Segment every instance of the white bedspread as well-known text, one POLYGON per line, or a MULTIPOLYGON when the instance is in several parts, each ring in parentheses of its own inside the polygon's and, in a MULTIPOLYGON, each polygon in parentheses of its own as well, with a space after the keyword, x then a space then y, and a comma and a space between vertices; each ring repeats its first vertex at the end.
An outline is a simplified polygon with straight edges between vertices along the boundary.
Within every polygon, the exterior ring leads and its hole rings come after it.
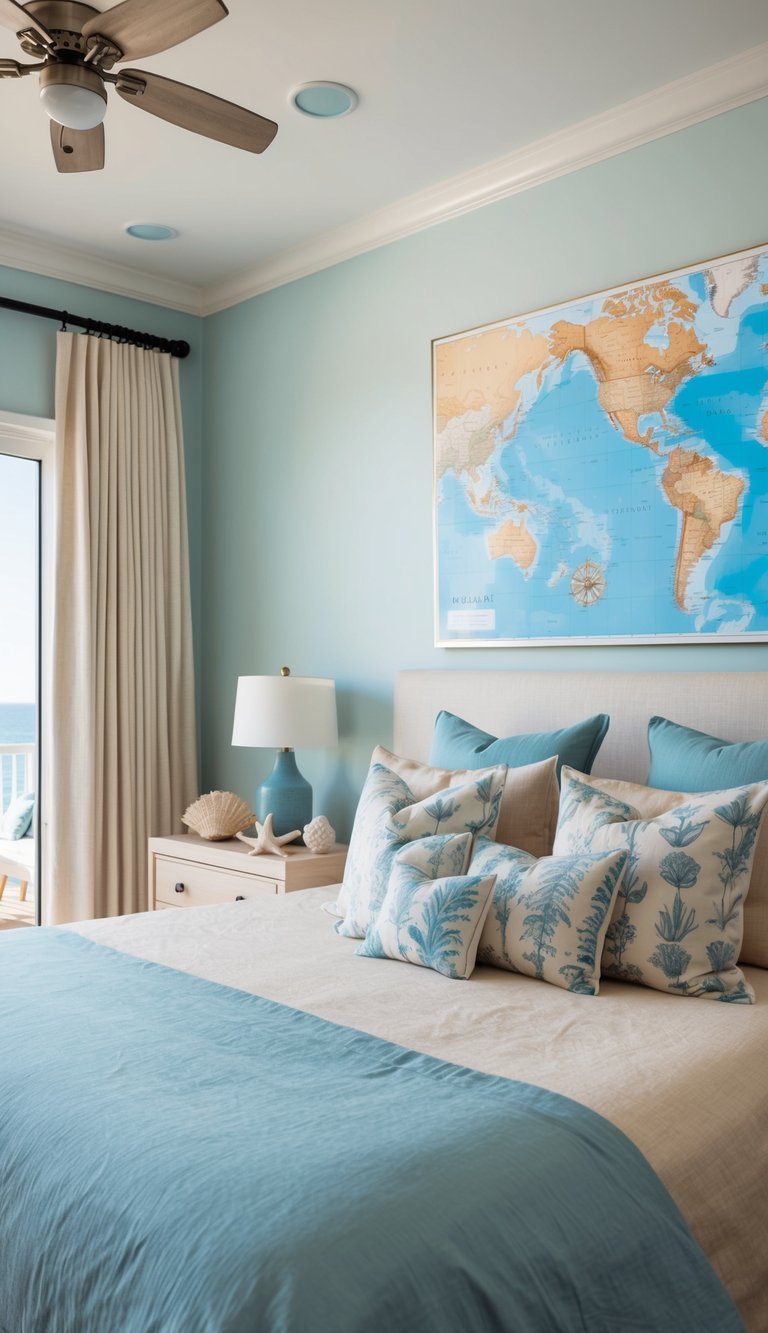
POLYGON ((768 971, 745 969, 758 997, 753 1007, 671 996, 638 987, 604 981, 599 997, 576 996, 541 982, 481 967, 469 982, 451 981, 431 971, 393 961, 357 958, 354 941, 338 937, 321 905, 335 894, 327 888, 196 910, 177 909, 76 925, 71 928, 105 945, 256 994, 478 1070, 530 1082, 574 1098, 610 1119, 636 1143, 661 1177, 737 1303, 751 1333, 768 1332, 768 971))

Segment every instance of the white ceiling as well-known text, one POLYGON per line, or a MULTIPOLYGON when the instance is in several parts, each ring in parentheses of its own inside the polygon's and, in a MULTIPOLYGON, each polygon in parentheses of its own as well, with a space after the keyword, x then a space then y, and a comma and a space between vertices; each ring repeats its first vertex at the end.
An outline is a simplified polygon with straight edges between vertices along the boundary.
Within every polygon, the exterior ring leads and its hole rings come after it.
MULTIPOLYGON (((35 77, 0 82, 0 264, 37 251, 59 256, 46 270, 64 275, 87 255, 97 285, 130 291, 191 309, 214 308, 264 285, 274 285, 285 251, 294 257, 282 275, 314 266, 389 235, 357 222, 372 215, 395 218, 397 202, 414 195, 411 223, 400 205, 404 232, 431 219, 417 201, 474 199, 466 181, 483 182, 483 164, 524 162, 528 144, 562 144, 566 128, 588 120, 599 140, 615 132, 631 143, 635 110, 646 138, 768 91, 768 4, 762 0, 592 0, 303 0, 228 0, 230 17, 178 47, 136 64, 240 103, 280 122, 276 141, 259 157, 192 135, 129 106, 110 91, 107 118, 107 165, 103 172, 66 176, 56 174, 35 77), (349 83, 361 97, 357 112, 336 121, 312 121, 290 107, 290 92, 315 78, 349 83), (178 228, 178 240, 152 245, 125 237, 123 226, 136 221, 163 222, 178 228), (605 113, 630 101, 633 115, 605 113), (692 76, 717 64, 704 80, 692 76), (670 106, 669 124, 656 124, 670 106)), ((0 57, 20 58, 13 32, 0 28, 0 57)))

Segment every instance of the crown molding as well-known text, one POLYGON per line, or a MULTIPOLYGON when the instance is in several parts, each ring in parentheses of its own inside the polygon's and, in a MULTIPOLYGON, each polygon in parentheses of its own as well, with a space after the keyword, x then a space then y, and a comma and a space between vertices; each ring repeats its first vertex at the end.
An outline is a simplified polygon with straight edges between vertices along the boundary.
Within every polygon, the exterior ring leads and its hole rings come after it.
POLYGON ((209 315, 333 265, 585 167, 759 99, 768 96, 768 43, 764 43, 583 121, 436 186, 414 194, 354 222, 322 233, 306 243, 282 251, 226 280, 201 288, 199 313, 209 315))
POLYGON ((175 281, 96 257, 89 251, 63 245, 48 237, 9 228, 0 228, 0 266, 22 270, 195 315, 201 314, 201 295, 199 286, 175 281))
POLYGON ((55 423, 53 419, 33 417, 4 411, 0 411, 0 437, 7 441, 26 444, 43 442, 50 439, 55 430, 55 423))
POLYGON ((59 244, 47 237, 0 227, 0 264, 199 316, 210 315, 258 295, 446 221, 596 163, 761 98, 768 96, 768 43, 764 43, 549 136, 343 226, 331 229, 223 280, 204 285, 176 281, 99 258, 86 250, 59 244))

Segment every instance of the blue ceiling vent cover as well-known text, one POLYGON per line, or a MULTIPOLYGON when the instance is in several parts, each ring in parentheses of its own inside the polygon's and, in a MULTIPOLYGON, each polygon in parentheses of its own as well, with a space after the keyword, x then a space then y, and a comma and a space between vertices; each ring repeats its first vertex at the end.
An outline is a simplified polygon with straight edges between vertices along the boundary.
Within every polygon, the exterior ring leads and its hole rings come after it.
POLYGON ((143 240, 152 241, 161 241, 175 238, 178 234, 174 228, 162 224, 137 223, 126 225, 125 232, 132 237, 143 240))
POLYGON ((312 118, 337 118, 348 114, 353 111, 358 104, 358 96, 351 88, 338 83, 326 81, 314 81, 301 86, 291 96, 291 101, 298 111, 312 118))

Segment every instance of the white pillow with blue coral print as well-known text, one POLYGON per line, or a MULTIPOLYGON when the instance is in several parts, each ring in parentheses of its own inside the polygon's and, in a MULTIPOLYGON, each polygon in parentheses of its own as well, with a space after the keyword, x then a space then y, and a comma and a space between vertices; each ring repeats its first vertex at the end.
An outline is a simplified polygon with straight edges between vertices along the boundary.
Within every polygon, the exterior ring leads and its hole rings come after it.
POLYGON ((435 834, 493 832, 496 827, 507 769, 505 765, 478 771, 458 785, 445 788, 417 802, 410 788, 402 777, 381 763, 372 763, 356 813, 344 874, 342 896, 344 918, 335 925, 340 935, 363 938, 378 913, 386 891, 395 855, 404 843, 435 834))
POLYGON ((758 831, 768 799, 768 783, 759 783, 717 792, 686 796, 684 802, 652 818, 643 818, 633 805, 599 789, 586 777, 564 767, 562 776, 561 805, 555 844, 555 854, 628 848, 629 855, 604 944, 602 971, 606 977, 634 982, 671 993, 752 1004, 755 996, 736 963, 742 943, 744 898, 747 894, 758 831))
POLYGON ((365 957, 388 958, 429 968, 453 979, 467 979, 474 969, 479 939, 490 903, 495 876, 470 876, 463 874, 472 847, 472 833, 426 837, 410 843, 397 852, 381 908, 356 953, 365 957))
POLYGON ((576 993, 598 994, 602 946, 627 858, 626 850, 536 859, 524 851, 500 845, 485 837, 478 838, 470 865, 470 874, 496 874, 496 884, 478 948, 478 962, 532 976, 576 993))

